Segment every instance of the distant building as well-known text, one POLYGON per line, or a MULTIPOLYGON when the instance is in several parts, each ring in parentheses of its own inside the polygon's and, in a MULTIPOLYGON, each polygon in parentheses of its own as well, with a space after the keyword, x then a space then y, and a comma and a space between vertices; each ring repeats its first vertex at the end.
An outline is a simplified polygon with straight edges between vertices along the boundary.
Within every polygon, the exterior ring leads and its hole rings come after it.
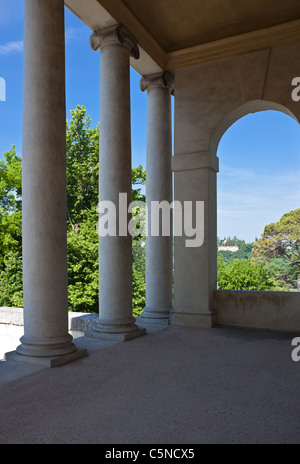
POLYGON ((238 246, 219 246, 218 249, 218 251, 225 251, 236 252, 240 249, 239 248, 238 246))

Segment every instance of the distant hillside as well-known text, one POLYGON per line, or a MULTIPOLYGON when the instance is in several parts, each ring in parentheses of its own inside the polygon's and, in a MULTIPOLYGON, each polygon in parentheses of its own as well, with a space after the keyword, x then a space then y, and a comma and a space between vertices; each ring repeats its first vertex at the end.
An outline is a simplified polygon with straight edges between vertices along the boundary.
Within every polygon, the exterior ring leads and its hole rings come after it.
POLYGON ((217 241, 218 252, 217 253, 218 257, 222 257, 225 262, 230 262, 236 259, 250 259, 252 256, 252 251, 254 243, 247 243, 243 240, 239 240, 235 235, 233 238, 229 237, 222 239, 222 240, 218 238, 217 241))

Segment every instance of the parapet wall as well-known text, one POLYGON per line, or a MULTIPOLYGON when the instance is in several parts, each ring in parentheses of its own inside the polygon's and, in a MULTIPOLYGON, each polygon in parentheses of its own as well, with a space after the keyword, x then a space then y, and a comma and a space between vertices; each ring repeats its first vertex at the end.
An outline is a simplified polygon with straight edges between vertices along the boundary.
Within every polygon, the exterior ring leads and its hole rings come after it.
MULTIPOLYGON (((294 332, 300 334, 300 293, 296 292, 282 292, 248 291, 218 290, 214 292, 214 308, 217 314, 217 326, 222 327, 234 327, 264 329, 279 331, 294 332)), ((19 308, 0 308, 0 353, 1 351, 1 340, 5 344, 2 348, 6 352, 7 344, 11 345, 13 349, 19 339, 23 334, 23 310, 19 308)), ((87 330, 90 330, 94 319, 99 316, 95 314, 73 313, 68 313, 69 317, 69 332, 76 338, 84 335, 87 330)))
MULTIPOLYGON (((69 324, 69 332, 84 332, 90 329, 93 319, 99 317, 95 314, 85 313, 80 313, 68 312, 69 324)), ((23 308, 0 307, 0 325, 24 326, 23 317, 23 308)))
POLYGON ((279 292, 257 291, 247 291, 217 290, 214 295, 214 304, 217 315, 217 325, 221 326, 242 327, 262 329, 267 329, 279 331, 288 331, 300 333, 300 293, 296 292, 279 292))

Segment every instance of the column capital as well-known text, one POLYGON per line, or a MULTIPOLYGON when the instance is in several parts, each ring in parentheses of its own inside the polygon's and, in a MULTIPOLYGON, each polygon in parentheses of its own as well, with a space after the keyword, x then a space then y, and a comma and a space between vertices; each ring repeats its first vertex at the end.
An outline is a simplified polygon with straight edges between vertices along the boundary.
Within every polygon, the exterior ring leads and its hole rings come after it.
POLYGON ((175 92, 174 87, 174 74, 170 72, 163 72, 161 73, 153 74, 146 76, 143 77, 140 82, 140 88, 143 92, 155 87, 160 87, 167 88, 169 89, 171 94, 174 95, 175 92))
POLYGON ((139 59, 140 54, 136 39, 131 35, 123 25, 119 24, 114 26, 102 29, 94 32, 90 37, 90 45, 93 51, 102 50, 100 49, 109 44, 120 44, 125 46, 129 51, 132 58, 139 59))

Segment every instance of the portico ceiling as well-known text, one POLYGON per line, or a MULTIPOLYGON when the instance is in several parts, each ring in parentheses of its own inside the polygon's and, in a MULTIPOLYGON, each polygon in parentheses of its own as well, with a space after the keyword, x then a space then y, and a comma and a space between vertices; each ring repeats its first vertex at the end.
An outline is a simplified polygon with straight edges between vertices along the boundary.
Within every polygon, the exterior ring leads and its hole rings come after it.
POLYGON ((158 64, 160 68, 172 70, 205 62, 237 55, 266 48, 275 47, 300 40, 300 0, 150 0, 73 0, 66 0, 65 4, 93 30, 116 23, 122 23, 136 38, 146 55, 158 64))

